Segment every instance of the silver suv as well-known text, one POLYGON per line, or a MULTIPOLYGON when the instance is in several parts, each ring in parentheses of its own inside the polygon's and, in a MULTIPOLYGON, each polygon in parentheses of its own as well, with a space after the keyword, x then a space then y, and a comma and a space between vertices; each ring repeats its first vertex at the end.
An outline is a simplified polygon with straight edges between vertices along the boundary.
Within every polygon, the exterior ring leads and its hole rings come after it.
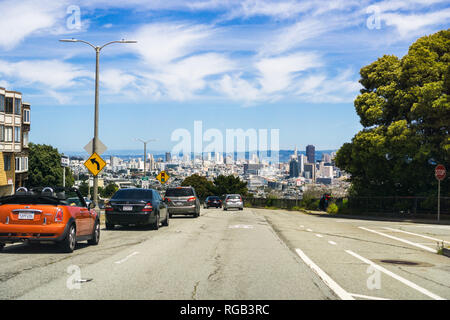
POLYGON ((200 202, 197 196, 193 187, 177 187, 175 188, 168 188, 165 193, 164 202, 167 204, 170 218, 174 214, 193 215, 194 219, 200 215, 200 202))
POLYGON ((240 210, 243 210, 243 200, 241 195, 237 194, 227 194, 223 203, 223 210, 227 210, 231 208, 236 208, 240 210))

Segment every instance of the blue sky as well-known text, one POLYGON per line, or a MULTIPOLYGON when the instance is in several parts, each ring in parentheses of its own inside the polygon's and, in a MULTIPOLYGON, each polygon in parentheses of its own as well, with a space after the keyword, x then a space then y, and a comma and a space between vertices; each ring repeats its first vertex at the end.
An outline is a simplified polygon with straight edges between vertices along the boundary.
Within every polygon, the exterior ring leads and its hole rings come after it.
POLYGON ((61 38, 78 38, 100 45, 113 40, 127 39, 138 40, 138 44, 119 44, 106 47, 101 54, 100 121, 99 136, 108 149, 136 149, 142 146, 135 138, 147 139, 156 138, 151 144, 150 150, 170 150, 176 142, 170 141, 171 133, 178 128, 193 130, 194 120, 202 120, 204 129, 216 128, 225 133, 225 129, 280 129, 280 149, 293 149, 296 144, 302 151, 307 144, 314 144, 317 149, 337 149, 361 128, 353 106, 353 101, 359 90, 359 69, 385 54, 404 55, 416 38, 450 27, 450 4, 444 0, 341 1, 250 0, 236 1, 202 0, 190 1, 94 0, 66 1, 0 1, 0 31, 0 87, 23 92, 24 100, 31 103, 32 111, 31 142, 50 144, 64 151, 80 151, 93 137, 95 51, 82 43, 58 43, 61 38))

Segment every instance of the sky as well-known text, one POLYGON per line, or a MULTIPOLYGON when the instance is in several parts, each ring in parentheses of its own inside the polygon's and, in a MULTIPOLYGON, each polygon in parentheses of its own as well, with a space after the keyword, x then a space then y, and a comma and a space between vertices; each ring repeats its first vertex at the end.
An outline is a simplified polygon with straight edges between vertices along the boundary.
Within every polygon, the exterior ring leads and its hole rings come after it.
POLYGON ((279 129, 279 148, 304 150, 307 144, 314 144, 317 150, 336 149, 349 140, 362 128, 352 103, 360 91, 359 70, 385 54, 405 55, 410 45, 419 37, 450 27, 450 3, 445 0, 324 1, 269 0, 195 0, 191 1, 95 0, 65 1, 0 0, 0 87, 22 92, 24 101, 32 104, 30 142, 49 144, 63 151, 80 151, 94 136, 95 50, 84 43, 62 43, 59 39, 81 39, 100 46, 110 41, 123 39, 139 41, 135 44, 112 44, 102 49, 100 56, 100 93, 99 138, 110 149, 138 149, 143 145, 135 139, 157 139, 146 147, 150 150, 171 150, 176 143, 170 139, 173 131, 182 127, 193 133, 195 121, 202 121, 203 129, 219 129, 225 137, 225 129, 279 129))

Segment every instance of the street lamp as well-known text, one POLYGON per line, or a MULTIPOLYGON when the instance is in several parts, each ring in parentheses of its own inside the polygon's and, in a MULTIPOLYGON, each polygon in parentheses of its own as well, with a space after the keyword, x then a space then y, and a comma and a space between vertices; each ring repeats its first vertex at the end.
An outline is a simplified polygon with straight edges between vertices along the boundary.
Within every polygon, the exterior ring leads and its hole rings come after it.
POLYGON ((146 146, 148 142, 158 141, 155 139, 150 139, 146 141, 142 140, 143 139, 136 138, 135 141, 139 141, 143 143, 144 145, 144 178, 146 175, 146 146))
MULTIPOLYGON (((99 112, 98 108, 99 94, 99 55, 101 50, 105 47, 111 44, 116 43, 137 43, 137 41, 129 40, 124 40, 124 39, 117 41, 112 41, 105 44, 101 46, 95 46, 87 41, 71 38, 73 39, 62 39, 58 41, 63 42, 79 42, 84 43, 92 47, 96 52, 96 65, 95 88, 95 109, 94 130, 93 153, 97 152, 98 134, 98 124, 99 112)), ((93 202, 97 208, 98 202, 98 176, 94 176, 93 197, 93 202)))

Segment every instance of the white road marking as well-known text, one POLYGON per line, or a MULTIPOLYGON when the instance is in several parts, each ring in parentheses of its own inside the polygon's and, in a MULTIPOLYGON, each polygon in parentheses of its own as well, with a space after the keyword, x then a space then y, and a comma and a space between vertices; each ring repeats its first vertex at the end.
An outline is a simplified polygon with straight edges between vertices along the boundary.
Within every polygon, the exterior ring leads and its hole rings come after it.
POLYGON ((297 253, 300 257, 308 266, 308 267, 312 269, 337 296, 343 300, 354 300, 354 298, 346 291, 340 286, 308 257, 303 252, 303 251, 297 248, 298 249, 295 249, 297 253))
POLYGON ((312 232, 312 230, 310 229, 305 229, 309 232, 312 232))
POLYGON ((337 245, 337 243, 333 241, 328 241, 329 244, 333 245, 337 245))
POLYGON ((382 227, 385 229, 397 232, 399 232, 407 234, 413 235, 427 239, 429 239, 438 242, 450 243, 450 241, 447 241, 431 237, 423 235, 410 232, 398 229, 391 228, 387 227, 382 227))
POLYGON ((229 228, 236 229, 240 228, 243 229, 253 229, 253 225, 230 225, 229 228))
POLYGON ((417 243, 416 243, 400 238, 389 235, 373 230, 363 227, 359 227, 359 228, 376 234, 389 238, 408 244, 413 246, 418 247, 425 250, 433 253, 437 253, 437 250, 421 245, 417 243))
POLYGON ((304 228, 304 225, 300 225, 301 228, 304 228))
POLYGON ((350 250, 346 250, 346 252, 365 263, 370 265, 375 268, 384 273, 399 281, 408 286, 422 293, 423 294, 436 300, 447 300, 431 292, 400 276, 386 269, 359 255, 355 253, 350 250))
POLYGON ((126 261, 133 256, 139 254, 139 252, 133 252, 133 253, 129 255, 123 259, 115 262, 116 264, 120 264, 126 261))
POLYGON ((369 296, 357 294, 353 294, 353 293, 351 294, 353 297, 366 299, 373 300, 390 300, 390 299, 378 297, 369 296))
POLYGON ((317 237, 322 238, 323 236, 319 234, 316 234, 317 237))

